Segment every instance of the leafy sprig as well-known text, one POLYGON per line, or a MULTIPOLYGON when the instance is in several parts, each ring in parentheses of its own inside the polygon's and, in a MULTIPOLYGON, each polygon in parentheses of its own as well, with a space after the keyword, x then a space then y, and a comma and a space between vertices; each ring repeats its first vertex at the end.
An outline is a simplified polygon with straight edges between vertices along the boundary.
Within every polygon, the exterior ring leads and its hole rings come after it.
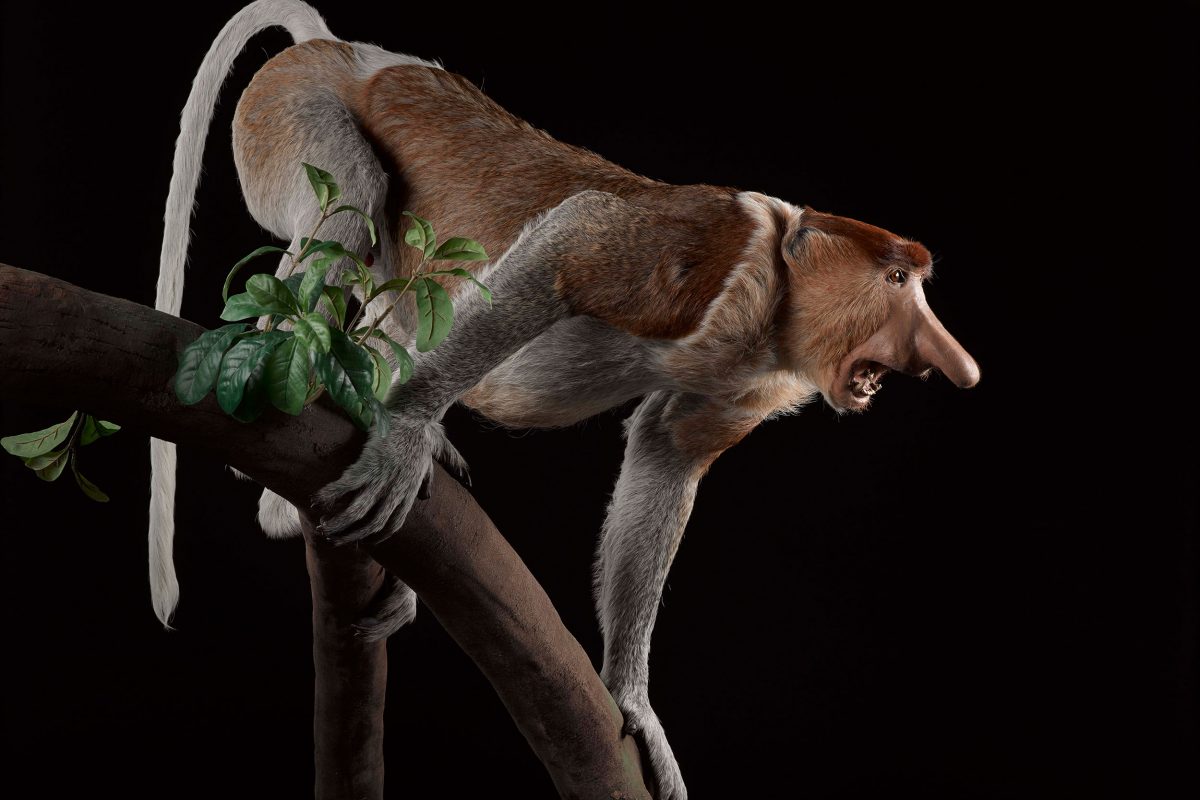
POLYGON ((42 430, 5 437, 0 442, 5 451, 17 457, 41 479, 47 481, 57 481, 69 464, 77 484, 87 497, 100 502, 108 502, 109 497, 79 472, 77 451, 80 447, 89 445, 120 430, 119 425, 75 411, 65 420, 42 430))
POLYGON ((453 236, 440 245, 432 223, 408 211, 403 214, 412 220, 403 241, 422 252, 419 265, 411 276, 376 282, 370 255, 360 256, 338 241, 317 238, 324 223, 337 214, 354 213, 366 224, 372 246, 378 241, 372 217, 350 204, 335 205, 342 192, 331 173, 309 164, 302 164, 322 214, 311 232, 300 240, 297 254, 277 246, 260 247, 236 263, 227 277, 221 295, 226 304, 220 318, 233 323, 203 334, 182 353, 175 383, 177 396, 185 405, 198 402, 214 389, 221 409, 244 422, 257 419, 269 404, 293 416, 327 392, 360 428, 367 429, 373 421, 386 426, 382 402, 393 382, 406 383, 413 371, 413 358, 406 348, 379 328, 380 321, 388 317, 406 292, 413 292, 418 314, 415 347, 420 353, 434 349, 447 335, 453 323, 453 303, 439 279, 455 276, 472 282, 490 304, 491 291, 464 268, 429 269, 432 262, 487 260, 487 252, 475 239, 453 236), (267 273, 251 275, 242 293, 229 295, 235 277, 250 261, 267 254, 285 255, 290 262, 282 278, 267 273), (366 326, 358 326, 369 306, 390 292, 395 294, 389 305, 366 326), (336 283, 327 282, 332 267, 344 259, 351 261, 336 283), (357 286, 363 301, 351 315, 347 293, 357 286), (245 320, 265 318, 261 331, 245 320), (392 352, 395 368, 384 355, 383 344, 392 352))

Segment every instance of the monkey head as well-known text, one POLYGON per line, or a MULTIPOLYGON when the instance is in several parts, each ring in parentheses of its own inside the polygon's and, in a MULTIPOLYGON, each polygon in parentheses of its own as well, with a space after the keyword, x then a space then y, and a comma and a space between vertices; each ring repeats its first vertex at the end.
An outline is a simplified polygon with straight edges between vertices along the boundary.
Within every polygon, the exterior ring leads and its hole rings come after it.
POLYGON ((920 244, 859 221, 818 212, 806 206, 790 222, 782 241, 782 253, 789 272, 788 320, 781 345, 794 367, 816 384, 828 404, 840 413, 867 410, 885 374, 894 371, 925 378, 936 368, 960 388, 974 387, 980 376, 979 366, 945 329, 927 304, 922 284, 932 274, 931 254, 920 244))

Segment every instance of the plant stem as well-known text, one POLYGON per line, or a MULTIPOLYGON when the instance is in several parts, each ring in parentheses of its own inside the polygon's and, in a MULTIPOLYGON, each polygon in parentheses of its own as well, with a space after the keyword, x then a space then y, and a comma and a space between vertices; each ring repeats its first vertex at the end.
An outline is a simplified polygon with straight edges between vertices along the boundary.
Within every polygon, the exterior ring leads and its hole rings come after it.
MULTIPOLYGON (((380 320, 390 315, 402 297, 404 293, 411 290, 418 278, 424 277, 428 274, 421 270, 428 263, 428 259, 423 259, 405 287, 397 292, 396 298, 382 314, 378 315, 357 343, 364 344, 374 331, 380 320)), ((361 305, 359 310, 356 314, 352 324, 347 326, 347 330, 353 330, 355 324, 365 311, 366 307, 377 298, 361 305)))

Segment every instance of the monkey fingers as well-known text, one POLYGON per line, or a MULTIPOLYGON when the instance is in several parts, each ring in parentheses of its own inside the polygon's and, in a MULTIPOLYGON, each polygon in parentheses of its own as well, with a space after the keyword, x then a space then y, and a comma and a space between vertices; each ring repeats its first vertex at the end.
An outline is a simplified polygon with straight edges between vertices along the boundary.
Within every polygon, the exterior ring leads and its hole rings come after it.
POLYGON ((346 470, 340 478, 319 491, 314 499, 314 506, 324 511, 317 530, 332 541, 341 544, 369 539, 379 540, 386 539, 401 527, 432 465, 432 458, 440 448, 441 430, 437 423, 420 423, 398 415, 387 438, 372 436, 359 459, 346 470))
POLYGON ((625 719, 624 732, 635 737, 638 741, 642 752, 648 755, 651 769, 657 788, 654 796, 659 800, 687 800, 687 790, 680 770, 661 723, 645 695, 640 693, 628 695, 618 690, 612 693, 625 719))

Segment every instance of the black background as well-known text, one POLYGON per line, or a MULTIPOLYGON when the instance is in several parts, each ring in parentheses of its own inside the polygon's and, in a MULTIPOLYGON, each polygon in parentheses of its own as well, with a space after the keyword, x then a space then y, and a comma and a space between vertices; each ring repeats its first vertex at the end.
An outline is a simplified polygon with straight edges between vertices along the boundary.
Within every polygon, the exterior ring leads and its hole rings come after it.
MULTIPOLYGON (((343 2, 321 4, 335 34, 443 60, 511 110, 555 135, 657 179, 736 185, 870 222, 925 242, 939 262, 929 302, 984 370, 975 391, 893 377, 869 415, 839 418, 823 405, 764 425, 718 461, 705 480, 667 589, 654 640, 651 691, 693 796, 880 797, 906 790, 943 798, 1176 797, 1194 780, 1197 708, 1197 475, 1189 364, 1196 171, 1196 5, 1122 7, 1118 17, 1004 5, 936 11, 815 10, 812 5, 522 7, 343 2)), ((175 633, 163 633, 151 612, 145 578, 147 440, 129 432, 85 451, 84 471, 114 498, 106 507, 85 500, 70 483, 43 484, 5 456, 3 477, 4 781, 33 780, 50 797, 110 786, 128 796, 305 796, 312 782, 309 600, 300 542, 267 542, 253 522, 257 492, 202 454, 181 452, 177 561, 183 593, 175 633)), ((0 260, 151 305, 177 119, 205 49, 240 2, 164 4, 144 14, 111 5, 82 12, 45 2, 4 5, 0 260)), ((532 569, 598 667, 601 649, 588 585, 592 550, 621 454, 618 412, 566 431, 515 434, 491 429, 458 410, 449 416, 450 435, 472 465, 476 495, 532 569)), ((388 796, 554 795, 551 785, 486 683, 426 612, 389 643, 388 796)), ((275 30, 253 39, 226 87, 206 154, 184 317, 215 324, 221 275, 241 254, 269 241, 241 206, 227 138, 233 106, 255 69, 290 42, 275 30)), ((4 398, 2 433, 36 429, 67 415, 4 398)))

